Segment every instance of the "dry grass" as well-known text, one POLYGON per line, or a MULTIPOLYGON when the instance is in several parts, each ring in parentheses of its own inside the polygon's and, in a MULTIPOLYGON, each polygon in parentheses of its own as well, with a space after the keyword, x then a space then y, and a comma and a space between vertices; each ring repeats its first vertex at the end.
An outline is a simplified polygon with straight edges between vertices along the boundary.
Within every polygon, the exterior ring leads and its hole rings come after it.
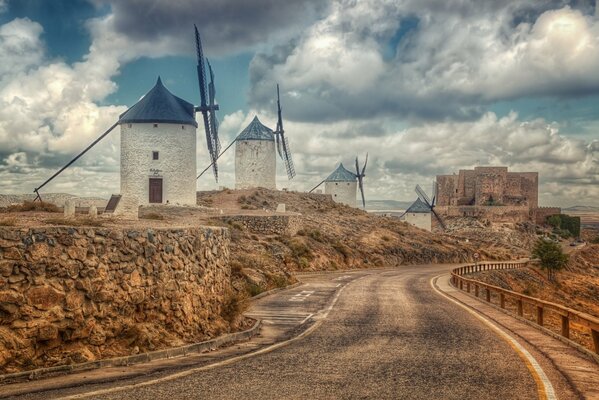
POLYGON ((233 324, 240 318, 244 311, 246 311, 249 306, 247 299, 247 295, 240 292, 229 291, 225 294, 223 304, 221 310, 221 317, 230 324, 233 324))
POLYGON ((15 226, 17 222, 16 218, 12 217, 8 218, 6 218, 0 219, 0 226, 4 226, 6 227, 11 226, 15 226))
POLYGON ((85 226, 100 227, 109 221, 105 219, 95 219, 87 217, 83 218, 64 218, 61 217, 57 218, 51 218, 43 220, 44 223, 49 225, 66 226, 85 226))
POLYGON ((141 219, 158 220, 165 220, 166 218, 161 214, 153 212, 140 216, 141 219))
POLYGON ((7 208, 7 212, 19 212, 42 211, 47 212, 56 213, 60 212, 59 208, 54 204, 41 201, 24 201, 22 204, 12 205, 7 208))

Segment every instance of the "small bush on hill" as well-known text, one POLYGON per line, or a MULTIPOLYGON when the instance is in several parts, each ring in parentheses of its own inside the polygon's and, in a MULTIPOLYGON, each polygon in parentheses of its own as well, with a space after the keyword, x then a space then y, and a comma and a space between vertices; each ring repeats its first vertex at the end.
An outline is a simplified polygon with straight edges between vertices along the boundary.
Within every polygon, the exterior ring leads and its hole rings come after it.
POLYGON ((14 218, 5 218, 0 220, 0 226, 15 226, 16 224, 16 218, 12 217, 14 218))
POLYGON ((578 237, 580 236, 580 226, 581 224, 580 217, 573 217, 563 214, 558 214, 550 216, 546 219, 547 224, 553 227, 563 236, 567 237, 571 236, 578 237))
POLYGON ((12 205, 7 208, 7 212, 23 212, 36 211, 51 212, 56 213, 60 212, 59 208, 54 204, 41 201, 24 201, 22 204, 12 205))
POLYGON ((158 213, 149 213, 141 216, 142 219, 157 220, 165 220, 165 217, 162 215, 158 213))
POLYGON ((230 324, 233 324, 239 317, 249 306, 246 295, 236 292, 230 290, 225 294, 221 310, 221 317, 225 320, 230 324))
POLYGON ((568 256, 564 254, 560 245, 552 242, 539 239, 534 246, 532 253, 533 257, 540 259, 540 265, 541 269, 547 270, 547 276, 550 281, 554 281, 555 277, 555 274, 566 266, 568 261, 568 256))

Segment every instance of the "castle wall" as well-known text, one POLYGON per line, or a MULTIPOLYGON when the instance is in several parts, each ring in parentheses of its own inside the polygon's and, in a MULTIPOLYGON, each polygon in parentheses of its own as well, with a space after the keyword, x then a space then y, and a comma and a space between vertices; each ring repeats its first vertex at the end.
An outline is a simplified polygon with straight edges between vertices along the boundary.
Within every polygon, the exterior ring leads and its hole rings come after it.
POLYGON ((242 140, 235 143, 235 189, 245 189, 261 187, 276 190, 276 159, 275 142, 267 140, 242 140))
POLYGON ((138 198, 140 206, 149 204, 149 178, 162 178, 162 202, 171 204, 196 205, 196 128, 191 125, 172 124, 134 123, 130 124, 124 123, 121 127, 121 195, 138 198), (159 151, 158 160, 153 160, 153 151, 159 151))
POLYGON ((492 201, 496 203, 503 203, 503 198, 507 180, 507 167, 476 167, 474 171, 476 176, 475 201, 475 205, 485 205, 492 201))
POLYGON ((356 199, 357 193, 357 182, 325 182, 325 194, 330 195, 335 202, 344 204, 348 205, 352 207, 356 207, 357 203, 356 199))
POLYGON ((547 217, 554 215, 561 214, 561 208, 557 207, 539 207, 541 208, 536 208, 534 211, 534 220, 536 224, 541 225, 545 224, 546 222, 547 217))
POLYGON ((221 308, 230 287, 229 246, 229 232, 226 228, 151 229, 129 230, 118 229, 53 227, 30 229, 0 228, 0 336, 0 374, 67 363, 76 363, 152 350, 200 341, 217 335, 229 328, 221 316, 221 308))
POLYGON ((483 206, 490 205, 491 201, 496 205, 513 206, 527 206, 531 209, 538 207, 538 172, 508 172, 507 167, 477 167, 473 170, 460 170, 458 175, 437 175, 437 206, 483 206))
POLYGON ((488 220, 492 222, 504 222, 513 223, 529 221, 531 218, 531 212, 527 206, 435 206, 435 211, 442 216, 455 217, 472 217, 480 219, 488 220))
POLYGON ((444 206, 455 205, 456 199, 455 201, 458 188, 459 179, 458 175, 438 175, 436 178, 436 203, 440 206, 444 206))

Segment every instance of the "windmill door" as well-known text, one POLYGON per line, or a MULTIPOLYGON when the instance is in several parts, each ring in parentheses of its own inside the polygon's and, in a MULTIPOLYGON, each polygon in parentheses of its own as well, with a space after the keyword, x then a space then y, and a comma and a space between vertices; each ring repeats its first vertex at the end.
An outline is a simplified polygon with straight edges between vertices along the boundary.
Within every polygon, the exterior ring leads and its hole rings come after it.
POLYGON ((149 178, 149 203, 162 203, 162 198, 163 182, 161 178, 149 178))

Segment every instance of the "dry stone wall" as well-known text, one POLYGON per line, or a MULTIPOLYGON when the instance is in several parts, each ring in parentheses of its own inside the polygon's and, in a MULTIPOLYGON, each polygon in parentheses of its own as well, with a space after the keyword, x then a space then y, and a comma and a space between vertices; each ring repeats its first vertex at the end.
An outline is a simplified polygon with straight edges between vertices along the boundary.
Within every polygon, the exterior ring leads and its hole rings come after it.
POLYGON ((229 249, 229 233, 227 229, 207 227, 188 229, 152 230, 112 230, 100 228, 77 228, 58 227, 34 229, 0 229, 0 374, 39 367, 89 361, 99 358, 129 354, 197 341, 216 336, 229 328, 221 316, 221 308, 230 286, 229 249))
POLYGON ((244 215, 228 216, 220 218, 220 219, 229 224, 233 224, 237 223, 246 229, 253 232, 270 235, 281 235, 294 236, 301 229, 303 222, 301 215, 291 215, 244 215))

